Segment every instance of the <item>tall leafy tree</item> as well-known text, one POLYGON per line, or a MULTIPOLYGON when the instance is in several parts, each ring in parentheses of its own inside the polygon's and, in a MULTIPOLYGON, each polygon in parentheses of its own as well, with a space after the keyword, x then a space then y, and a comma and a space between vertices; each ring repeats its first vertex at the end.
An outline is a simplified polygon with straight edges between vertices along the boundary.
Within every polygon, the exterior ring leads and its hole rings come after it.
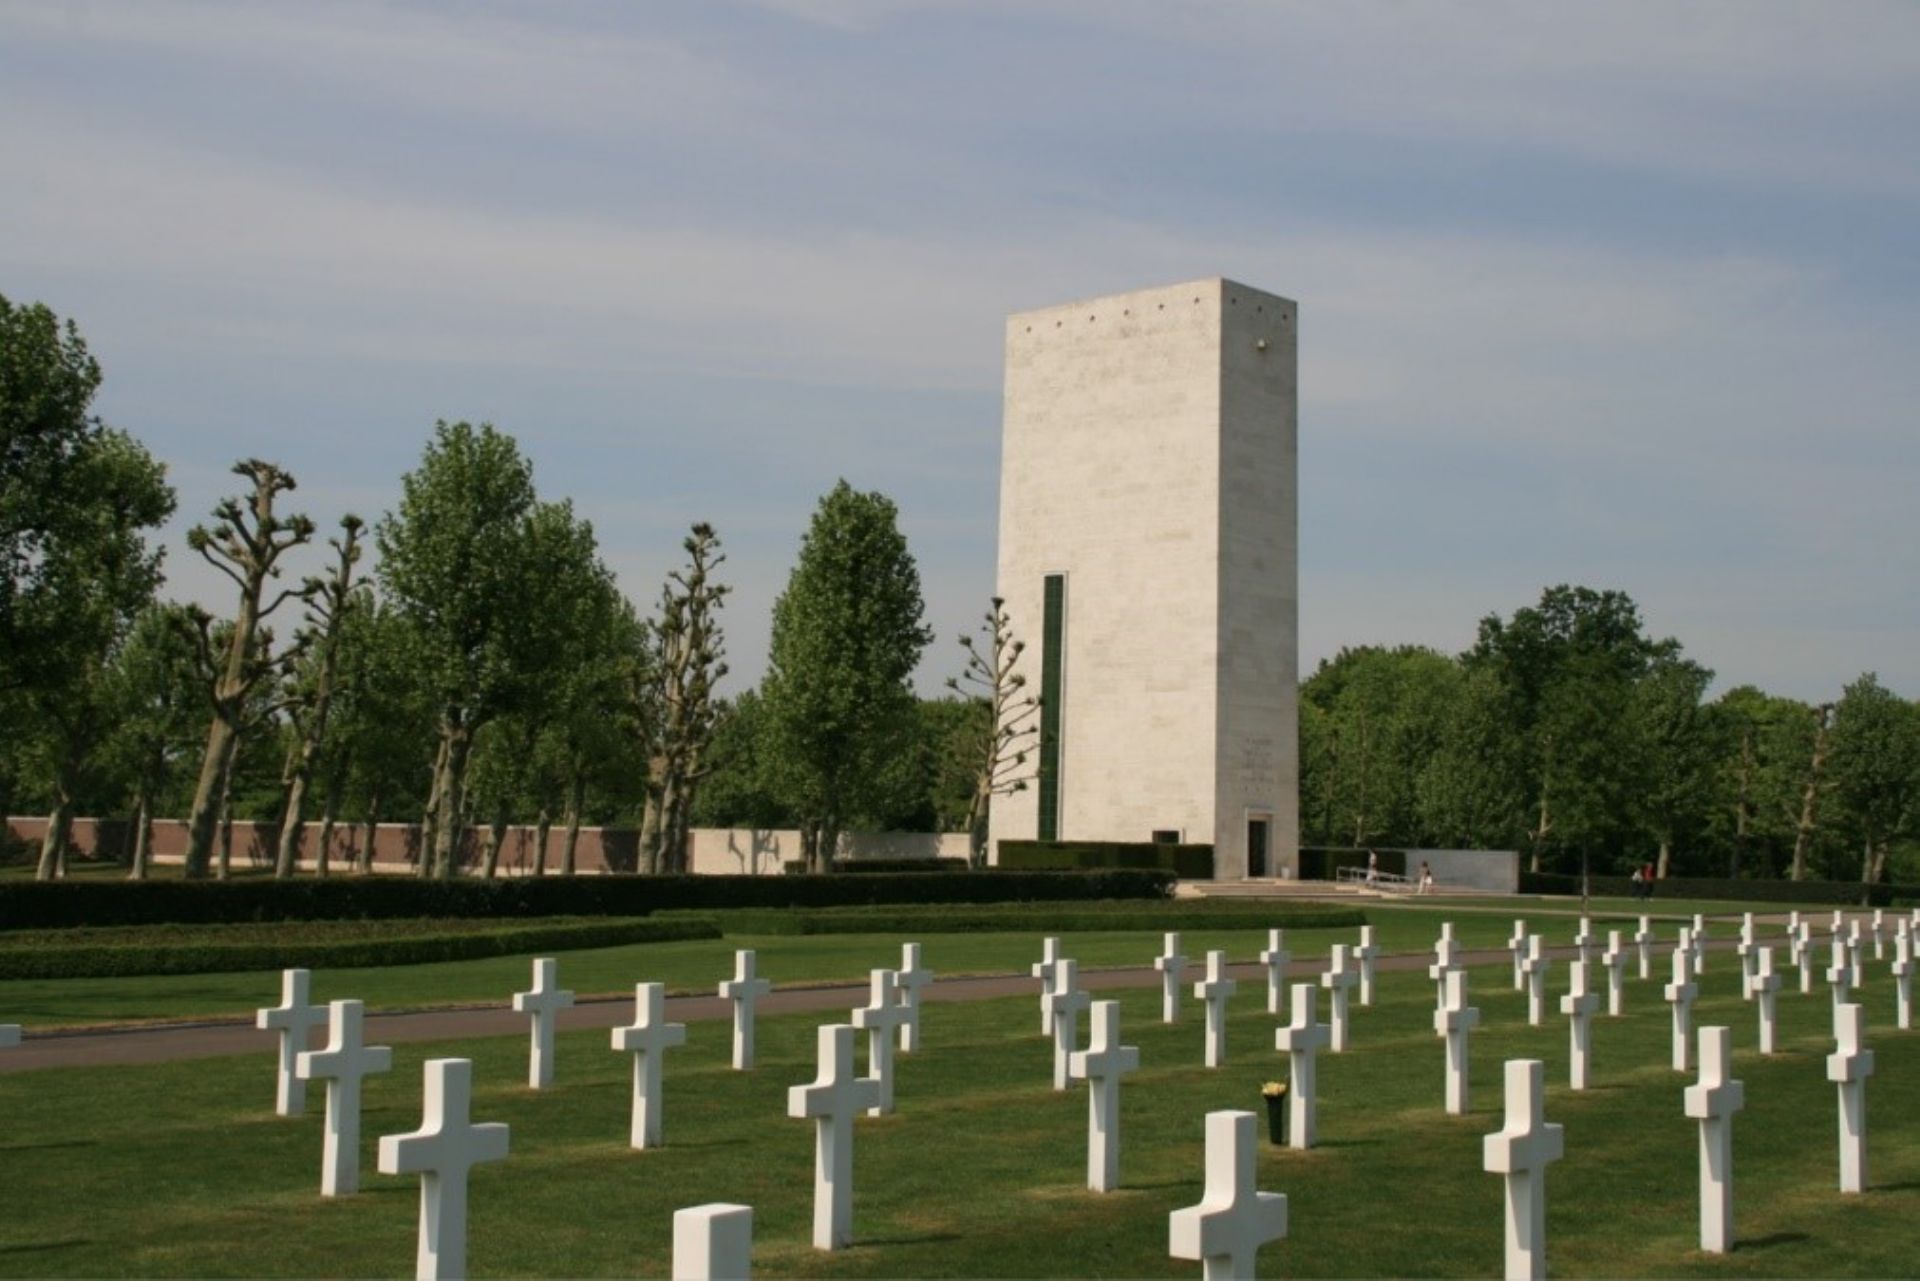
POLYGON ((1668 876, 1676 845, 1687 835, 1705 831, 1712 792, 1716 747, 1712 717, 1703 710, 1702 700, 1714 674, 1703 666, 1674 654, 1662 654, 1651 661, 1648 670, 1635 687, 1630 707, 1632 737, 1642 769, 1641 782, 1631 795, 1638 801, 1641 819, 1658 841, 1657 874, 1668 876))
POLYGON ((1860 875, 1864 884, 1883 882, 1892 842, 1920 828, 1920 710, 1881 684, 1871 671, 1847 686, 1834 712, 1832 760, 1836 797, 1861 850, 1860 875))
POLYGON ((200 723, 201 708, 192 648, 187 642, 180 606, 149 607, 137 620, 116 658, 113 671, 115 718, 105 749, 113 771, 131 787, 133 816, 131 879, 146 879, 151 859, 151 822, 157 804, 190 755, 200 723))
POLYGON ((898 526, 896 505, 880 494, 858 492, 843 480, 820 503, 802 543, 798 562, 775 608, 767 674, 762 686, 766 737, 762 758, 775 794, 799 819, 806 864, 812 872, 828 869, 843 827, 865 814, 884 811, 897 800, 899 760, 910 754, 915 734, 916 702, 909 679, 932 633, 924 626, 919 574, 898 526))
POLYGON ((161 553, 145 536, 172 513, 175 499, 163 469, 133 437, 104 425, 89 411, 102 376, 77 329, 40 304, 16 306, 0 295, 0 695, 12 704, 31 759, 38 762, 52 809, 37 871, 44 880, 60 869, 77 797, 114 717, 113 662, 159 582, 161 553))
POLYGON ((207 876, 216 832, 231 785, 235 757, 248 704, 261 685, 297 658, 298 646, 276 657, 265 621, 290 599, 303 598, 306 584, 267 596, 269 585, 281 575, 280 560, 286 552, 311 540, 313 524, 304 514, 288 516, 275 510, 279 496, 296 488, 295 477, 271 462, 248 458, 231 469, 253 485, 250 496, 224 499, 215 509, 215 524, 189 530, 188 545, 235 584, 239 595, 233 619, 216 634, 211 617, 196 608, 190 610, 190 636, 209 675, 207 690, 211 715, 202 763, 189 817, 185 872, 190 879, 207 876))

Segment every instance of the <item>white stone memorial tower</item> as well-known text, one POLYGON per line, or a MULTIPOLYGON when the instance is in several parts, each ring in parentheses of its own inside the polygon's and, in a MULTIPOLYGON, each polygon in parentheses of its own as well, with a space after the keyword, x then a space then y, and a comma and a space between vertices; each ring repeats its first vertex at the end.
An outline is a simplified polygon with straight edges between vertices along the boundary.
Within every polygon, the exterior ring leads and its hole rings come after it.
POLYGON ((1214 845, 1217 879, 1297 874, 1297 306, 1287 299, 1217 278, 1015 314, 1007 323, 997 589, 1026 648, 1020 666, 1044 703, 1036 784, 993 803, 990 840, 1176 841, 1214 845))

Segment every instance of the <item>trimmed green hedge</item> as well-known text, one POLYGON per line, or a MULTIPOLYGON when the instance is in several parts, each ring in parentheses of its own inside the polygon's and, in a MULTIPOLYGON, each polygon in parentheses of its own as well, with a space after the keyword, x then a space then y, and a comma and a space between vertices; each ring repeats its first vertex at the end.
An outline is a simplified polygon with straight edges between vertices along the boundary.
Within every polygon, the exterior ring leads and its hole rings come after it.
POLYGON ((723 913, 714 918, 727 935, 821 935, 890 933, 1156 931, 1222 929, 1317 929, 1357 927, 1368 923, 1364 912, 1350 908, 1295 904, 1258 908, 1237 904, 1230 910, 1201 902, 1179 902, 1141 907, 1130 903, 1094 903, 1059 905, 1020 904, 936 908, 909 906, 879 908, 772 911, 745 910, 723 913))
POLYGON ((465 960, 515 954, 721 937, 721 929, 710 919, 684 917, 668 920, 641 919, 422 934, 366 939, 216 942, 202 939, 181 943, 158 937, 148 942, 49 944, 0 948, 0 979, 78 978, 268 970, 292 967, 333 969, 465 960))
MULTIPOLYGON (((1920 903, 1920 886, 1850 882, 1670 877, 1656 881, 1652 901, 1657 905, 1662 897, 1685 899, 1720 899, 1839 906, 1887 906, 1897 903, 1920 903)), ((1579 895, 1581 877, 1569 875, 1521 872, 1518 889, 1522 894, 1579 895)), ((1597 896, 1630 897, 1634 887, 1630 877, 1597 875, 1589 878, 1590 892, 1597 896)))
POLYGON ((652 876, 614 875, 438 881, 399 876, 296 878, 290 880, 0 883, 0 930, 130 924, 443 917, 643 916, 670 909, 829 907, 889 903, 962 903, 1168 898, 1174 879, 1170 872, 1112 870, 1087 873, 981 871, 964 875, 888 874, 801 876, 652 876))
POLYGON ((1405 850, 1384 848, 1302 847, 1299 851, 1298 880, 1333 881, 1338 879, 1338 870, 1344 866, 1365 870, 1371 854, 1378 854, 1378 871, 1403 876, 1407 874, 1407 854, 1405 850))
MULTIPOLYGON (((969 865, 965 858, 927 858, 923 859, 889 859, 835 860, 831 870, 833 874, 919 873, 968 871, 969 865)), ((791 875, 801 874, 804 870, 804 863, 798 860, 783 862, 784 873, 791 875)))
POLYGON ((1020 871, 1122 869, 1160 869, 1186 879, 1211 879, 1214 873, 1214 852, 1211 844, 1179 844, 1155 842, 1119 842, 1003 840, 998 845, 998 865, 1000 869, 1020 871))

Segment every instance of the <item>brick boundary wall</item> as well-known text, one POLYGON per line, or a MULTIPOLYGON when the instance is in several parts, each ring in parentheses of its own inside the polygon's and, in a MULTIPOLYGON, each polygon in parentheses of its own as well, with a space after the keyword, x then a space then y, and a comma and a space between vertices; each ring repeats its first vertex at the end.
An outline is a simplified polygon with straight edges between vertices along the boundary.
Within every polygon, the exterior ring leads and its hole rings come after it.
MULTIPOLYGON (((689 870, 702 874, 783 874, 784 864, 801 858, 798 831, 769 829, 696 829, 690 833, 689 870)), ((849 860, 967 858, 966 834, 843 832, 836 857, 849 860)), ((636 871, 639 857, 639 832, 635 828, 582 826, 576 848, 576 871, 586 874, 636 871)), ((76 818, 73 823, 68 858, 130 861, 133 824, 122 819, 76 818)), ((379 872, 407 872, 417 867, 421 837, 419 824, 382 823, 374 829, 372 867, 379 872)), ((233 824, 232 866, 247 869, 271 869, 279 825, 237 819, 233 824)), ((530 875, 534 873, 537 829, 532 825, 510 825, 502 841, 498 870, 503 875, 530 875)), ((152 822, 151 856, 157 864, 181 863, 187 846, 187 823, 180 819, 157 819, 152 822)), ((344 872, 355 867, 366 836, 366 825, 339 823, 332 832, 330 860, 333 869, 344 872)), ((45 817, 8 817, 7 834, 37 851, 48 825, 45 817)), ((469 828, 463 836, 463 866, 478 867, 484 848, 485 829, 469 828)), ((311 821, 303 827, 300 867, 310 871, 316 864, 319 824, 311 821)), ((547 872, 558 872, 565 843, 565 828, 554 826, 547 835, 547 872)))

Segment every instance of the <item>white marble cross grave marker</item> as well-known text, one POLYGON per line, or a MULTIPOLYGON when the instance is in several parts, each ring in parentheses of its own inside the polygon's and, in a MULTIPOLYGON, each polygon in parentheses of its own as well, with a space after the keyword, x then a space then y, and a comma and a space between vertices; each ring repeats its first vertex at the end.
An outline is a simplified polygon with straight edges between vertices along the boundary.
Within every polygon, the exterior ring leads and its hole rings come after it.
POLYGON ((1727 1027, 1708 1026, 1699 1029, 1700 1070, 1698 1082, 1683 1091, 1685 1116, 1699 1120, 1700 1249, 1710 1253, 1727 1253, 1733 1241, 1733 1116, 1744 1107, 1744 1084, 1728 1077, 1731 1061, 1730 1033, 1727 1027))
POLYGON ((1608 975, 1607 1010, 1609 1017, 1620 1017, 1623 1013, 1624 984, 1627 953, 1623 944, 1622 931, 1610 929, 1608 946, 1601 959, 1608 975))
POLYGON ((1755 967, 1755 936, 1754 913, 1746 912, 1743 916, 1736 952, 1741 962, 1742 978, 1741 986, 1743 998, 1751 1000, 1753 996, 1751 985, 1755 967))
POLYGON ((640 1151, 661 1146, 664 1099, 662 1080, 665 1050, 686 1044, 687 1032, 685 1025, 665 1022, 663 983, 636 983, 634 1024, 611 1029, 611 1049, 634 1055, 632 1070, 630 1146, 640 1151))
MULTIPOLYGON (((1798 909, 1789 912, 1789 921, 1787 927, 1790 953, 1798 950, 1795 941, 1798 935, 1801 922, 1801 913, 1798 909)), ((1789 958, 1797 961, 1797 956, 1793 956, 1789 958)))
POLYGON ((1436 1009, 1445 1009, 1448 976, 1459 969, 1459 947, 1449 927, 1435 945, 1435 962, 1427 968, 1428 977, 1436 983, 1436 1009))
POLYGON ((295 1065, 300 1080, 324 1079, 327 1083, 323 1140, 321 1195, 327 1197, 349 1196, 358 1190, 362 1079, 367 1075, 392 1070, 392 1050, 384 1046, 367 1047, 363 1043, 364 1004, 357 1000, 335 1000, 328 1005, 329 1038, 323 1051, 302 1051, 295 1065))
POLYGON ((903 1053, 919 1052, 921 1040, 921 989, 932 983, 933 973, 921 965, 921 943, 902 943, 902 956, 901 967, 896 973, 896 985, 905 1014, 899 1028, 898 1049, 903 1053))
POLYGON ((1760 1054, 1770 1055, 1775 1052, 1777 996, 1782 984, 1781 976, 1775 971, 1773 950, 1769 947, 1759 947, 1757 951, 1756 972, 1750 986, 1758 1009, 1758 1037, 1760 1054))
POLYGON ((1810 923, 1803 921, 1799 927, 1798 938, 1799 942, 1797 962, 1799 970, 1801 995, 1809 994, 1812 990, 1814 962, 1810 923))
POLYGON ((1050 1037, 1053 1031, 1052 1014, 1047 998, 1051 993, 1055 967, 1061 958, 1059 938, 1054 936, 1043 937, 1042 959, 1030 966, 1030 972, 1040 983, 1041 1023, 1042 1036, 1050 1037))
POLYGON ((1205 1184, 1200 1203, 1171 1212, 1169 1219, 1169 1251, 1172 1258, 1203 1262, 1203 1281, 1249 1281, 1256 1276, 1255 1256, 1263 1244, 1284 1238, 1287 1232, 1287 1197, 1256 1190, 1257 1143, 1255 1114, 1243 1111, 1208 1112, 1205 1124, 1205 1184))
POLYGON ((1706 918, 1701 914, 1694 914, 1691 937, 1692 965, 1693 975, 1696 980, 1704 973, 1704 959, 1707 930, 1706 918))
POLYGON ((1054 1089, 1061 1092, 1067 1090, 1069 1057, 1077 1046, 1079 1014, 1089 1007, 1090 995, 1077 987, 1077 963, 1069 958, 1056 962, 1056 973, 1048 998, 1054 1031, 1054 1089))
POLYGON ((1329 1044, 1329 1029, 1317 1020, 1317 990, 1310 984, 1295 984, 1292 990, 1291 1024, 1276 1031, 1276 1049, 1289 1055, 1289 1146, 1300 1151, 1314 1147, 1316 1129, 1316 1057, 1329 1044))
POLYGON ((1205 979, 1194 986, 1194 997, 1205 1004, 1204 1064, 1209 1068, 1221 1067, 1225 1058, 1228 1003, 1237 988, 1237 982, 1226 975, 1226 953, 1215 949, 1207 954, 1205 979))
POLYGON ((1860 922, 1856 919, 1851 923, 1848 938, 1848 979, 1850 988, 1857 989, 1863 984, 1863 969, 1864 941, 1860 922))
POLYGON ((1592 1017, 1599 1007, 1600 998, 1589 990, 1587 962, 1575 962, 1570 971, 1571 989, 1560 1001, 1561 1012, 1570 1018, 1570 1087, 1575 1090, 1586 1090, 1590 1066, 1591 1030, 1592 1017))
POLYGON ((1651 965, 1652 945, 1656 937, 1650 926, 1650 916, 1642 915, 1639 919, 1639 926, 1634 936, 1639 955, 1639 977, 1643 982, 1651 977, 1651 965))
POLYGON ((1839 1129, 1840 1192, 1859 1193, 1864 1191, 1867 1179, 1865 1082, 1874 1072, 1874 1052, 1863 1047, 1863 1011, 1861 1005, 1849 1003, 1841 1006, 1836 1019, 1836 1052, 1827 1057, 1827 1078, 1837 1084, 1839 1129))
POLYGON ((1346 944, 1334 944, 1328 969, 1320 977, 1321 984, 1330 991, 1330 1048, 1332 1053, 1342 1053, 1347 1049, 1349 1028, 1349 995, 1358 980, 1358 973, 1348 966, 1349 954, 1346 944))
POLYGON ((1592 950, 1597 940, 1592 931, 1590 918, 1584 915, 1579 918, 1579 926, 1573 941, 1576 952, 1576 960, 1581 963, 1590 963, 1592 950))
POLYGON ((436 1059, 424 1063, 423 1127, 410 1133, 381 1137, 378 1148, 378 1170, 388 1175, 421 1174, 421 1191, 416 1272, 417 1281, 455 1281, 466 1276, 468 1178, 474 1164, 504 1160, 509 1151, 509 1127, 502 1123, 471 1124, 470 1118, 472 1093, 472 1061, 464 1059, 436 1059))
POLYGON ((1884 909, 1875 909, 1872 914, 1870 928, 1873 950, 1873 960, 1878 961, 1885 960, 1884 947, 1884 909))
POLYGON ((1848 962, 1848 948, 1845 933, 1834 933, 1831 942, 1831 963, 1826 972, 1826 980, 1830 987, 1834 1021, 1837 1035, 1840 1008, 1846 1003, 1850 985, 1850 972, 1848 962))
POLYGON ((750 1070, 754 1067, 756 1010, 758 999, 771 991, 771 983, 756 975, 756 952, 750 949, 738 949, 735 954, 735 969, 733 978, 718 984, 718 997, 733 1002, 732 1021, 732 1066, 734 1070, 750 1070))
POLYGON ((1435 1031, 1446 1040, 1444 1088, 1445 1110, 1450 1115, 1465 1115, 1470 1109, 1469 1034, 1480 1023, 1480 1010, 1466 1005, 1468 974, 1463 970, 1448 971, 1445 982, 1445 998, 1441 1008, 1434 1016, 1435 1031))
POLYGON ((1538 1060, 1509 1060, 1505 1066, 1505 1121, 1503 1129, 1483 1139, 1483 1169, 1505 1176, 1505 1277, 1510 1281, 1542 1281, 1546 1276, 1544 1168, 1564 1155, 1564 1127, 1544 1122, 1544 1064, 1538 1060))
POLYGON ((1528 1019, 1530 1025, 1538 1026, 1543 1022, 1546 998, 1546 980, 1551 961, 1545 956, 1542 936, 1534 935, 1529 938, 1527 959, 1523 968, 1527 979, 1528 1019))
POLYGON ((1507 945, 1512 954, 1512 977, 1513 989, 1517 992, 1526 990, 1524 965, 1526 957, 1528 933, 1524 919, 1515 919, 1513 933, 1507 941, 1507 945))
POLYGON ((1915 967, 1914 956, 1914 936, 1904 919, 1895 937, 1895 958, 1891 968, 1895 980, 1897 1029, 1905 1031, 1911 1029, 1912 985, 1915 967))
POLYGON ((753 1212, 750 1206, 726 1203, 712 1203, 676 1210, 672 1222, 672 1281, 747 1281, 750 1275, 753 1212))
POLYGON ((328 1009, 310 1003, 310 972, 302 967, 282 970, 282 997, 280 1006, 260 1009, 256 1012, 256 1028, 277 1032, 276 1113, 283 1116, 304 1115, 305 1084, 296 1073, 297 1056, 309 1048, 311 1029, 328 1023, 328 1009))
POLYGON ((1180 953, 1180 933, 1167 931, 1164 936, 1163 952, 1153 961, 1153 968, 1161 974, 1163 1002, 1162 1023, 1169 1024, 1177 1023, 1187 958, 1180 953))
POLYGON ((1683 939, 1673 952, 1673 981, 1664 988, 1665 998, 1672 1008, 1672 1070, 1683 1073, 1689 1070, 1691 1058, 1690 1018, 1692 1004, 1699 991, 1693 979, 1691 955, 1683 939))
POLYGON ((818 1076, 813 1083, 788 1088, 788 1116, 816 1120, 816 1147, 813 1246, 822 1250, 842 1249, 851 1243, 852 1184, 852 1147, 855 1117, 878 1103, 878 1082, 855 1074, 853 1025, 822 1025, 818 1030, 818 1076))
POLYGON ((1374 939, 1374 926, 1365 925, 1360 928, 1360 944, 1353 949, 1352 955, 1359 965, 1359 992, 1361 1005, 1370 1007, 1373 1003, 1375 971, 1378 952, 1374 939))
POLYGON ((1290 952, 1285 948, 1283 929, 1269 929, 1268 947, 1259 953, 1258 960, 1267 970, 1267 1008, 1269 1015, 1285 1017, 1286 972, 1291 960, 1290 952))
POLYGON ((851 1017, 854 1026, 867 1032, 868 1074, 879 1085, 879 1098, 868 1112, 874 1117, 894 1112, 894 1048, 897 1031, 906 1018, 906 1008, 898 1002, 897 973, 889 969, 872 969, 870 973, 870 996, 868 1005, 853 1010, 851 1017))
POLYGON ((558 1013, 574 1004, 574 992, 557 988, 557 961, 553 958, 536 958, 533 962, 533 984, 529 991, 514 994, 512 1007, 515 1012, 529 1014, 531 1018, 529 1073, 529 1088, 537 1090, 551 1087, 554 1075, 554 1040, 558 1013))
POLYGON ((1086 1049, 1076 1051, 1070 1056, 1069 1069, 1071 1077, 1088 1081, 1089 1093, 1087 1177, 1089 1189, 1103 1193, 1118 1187, 1121 1077, 1140 1066, 1139 1048, 1119 1044, 1120 1004, 1116 1001, 1100 1001, 1092 1003, 1089 1042, 1086 1049))

